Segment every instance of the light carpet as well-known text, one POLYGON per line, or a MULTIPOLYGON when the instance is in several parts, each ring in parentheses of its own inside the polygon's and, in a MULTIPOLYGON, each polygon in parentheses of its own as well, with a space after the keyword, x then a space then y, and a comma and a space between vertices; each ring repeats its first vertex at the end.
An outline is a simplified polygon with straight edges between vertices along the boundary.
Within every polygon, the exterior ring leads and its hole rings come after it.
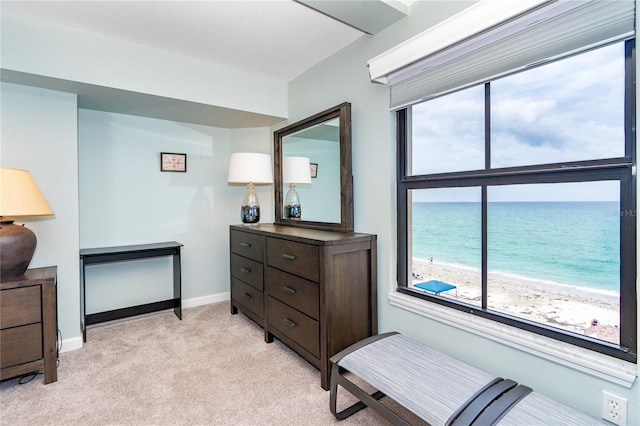
MULTIPOLYGON (((385 424, 384 420, 369 408, 339 423, 329 412, 329 392, 322 389, 318 370, 277 340, 270 344, 265 344, 263 330, 242 314, 230 315, 228 301, 183 310, 183 321, 179 320, 170 312, 93 328, 87 331, 87 341, 82 349, 60 354, 57 382, 44 386, 41 375, 26 384, 19 384, 16 378, 0 383, 0 424, 13 426, 24 425, 322 425, 385 424)), ((341 406, 347 405, 346 392, 341 392, 341 406)))

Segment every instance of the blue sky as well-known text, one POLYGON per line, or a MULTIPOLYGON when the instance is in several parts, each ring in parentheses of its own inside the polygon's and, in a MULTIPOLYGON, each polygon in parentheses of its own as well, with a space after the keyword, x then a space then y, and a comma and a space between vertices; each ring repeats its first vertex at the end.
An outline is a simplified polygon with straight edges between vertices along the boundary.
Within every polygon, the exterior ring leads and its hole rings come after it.
MULTIPOLYGON (((497 80, 492 83, 491 121, 492 125, 492 167, 504 167, 624 156, 624 42, 606 47, 497 80)), ((480 169, 484 168, 484 86, 478 86, 413 106, 413 169, 416 174, 480 169)), ((592 199, 617 200, 617 183, 599 184, 526 186, 528 196, 509 195, 504 189, 500 189, 501 197, 533 198, 555 200, 566 195, 573 200, 592 199)))

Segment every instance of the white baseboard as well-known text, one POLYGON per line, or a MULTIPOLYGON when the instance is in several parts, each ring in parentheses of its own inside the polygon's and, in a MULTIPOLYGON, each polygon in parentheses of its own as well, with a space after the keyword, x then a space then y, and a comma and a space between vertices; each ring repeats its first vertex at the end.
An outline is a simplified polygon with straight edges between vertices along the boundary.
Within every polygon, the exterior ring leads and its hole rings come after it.
MULTIPOLYGON (((221 293, 182 300, 182 308, 184 309, 216 303, 230 300, 230 291, 221 293)), ((82 336, 78 336, 62 340, 60 352, 66 352, 83 348, 83 341, 82 336)), ((172 312, 172 308, 171 310, 166 310, 166 312, 172 312)), ((116 321, 126 321, 126 319, 116 321)), ((140 318, 141 316, 135 317, 140 318)))
POLYGON ((222 293, 188 299, 182 301, 182 308, 190 308, 204 305, 226 301, 230 300, 230 292, 226 292, 222 293))
POLYGON ((67 339, 62 340, 60 352, 66 352, 78 349, 81 349, 83 346, 83 341, 82 336, 78 336, 80 337, 75 337, 67 339))

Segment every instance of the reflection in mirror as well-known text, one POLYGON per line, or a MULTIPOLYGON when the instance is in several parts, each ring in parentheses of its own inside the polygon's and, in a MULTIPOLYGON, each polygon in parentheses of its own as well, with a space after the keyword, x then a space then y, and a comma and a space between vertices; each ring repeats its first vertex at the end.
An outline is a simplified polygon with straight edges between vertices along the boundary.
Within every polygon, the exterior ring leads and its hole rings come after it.
POLYGON ((300 199, 295 187, 296 184, 311 184, 310 162, 308 157, 288 156, 283 156, 283 182, 290 185, 284 202, 284 217, 290 219, 300 219, 302 213, 300 199))
POLYGON ((351 172, 351 132, 350 103, 345 103, 275 132, 275 161, 276 222, 281 224, 344 231, 353 231, 353 210, 351 172), (309 169, 303 178, 292 173, 290 164, 301 163, 302 159, 309 163, 309 169))
MULTIPOLYGON (((308 157, 310 163, 315 165, 315 175, 308 184, 297 182, 296 189, 300 200, 300 219, 319 222, 340 222, 340 160, 339 117, 289 135, 282 138, 283 176, 283 191, 287 191, 290 183, 287 178, 287 159, 291 157, 308 157)), ((285 217, 287 217, 287 206, 285 202, 285 217)))

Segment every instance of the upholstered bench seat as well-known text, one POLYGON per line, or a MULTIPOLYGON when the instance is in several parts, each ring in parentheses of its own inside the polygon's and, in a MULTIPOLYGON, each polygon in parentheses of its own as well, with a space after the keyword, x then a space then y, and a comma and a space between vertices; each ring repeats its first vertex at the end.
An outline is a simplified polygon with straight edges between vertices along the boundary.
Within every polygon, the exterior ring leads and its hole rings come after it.
POLYGON ((408 425, 407 421, 378 400, 385 395, 431 425, 485 425, 494 424, 520 426, 525 425, 606 425, 607 423, 539 394, 511 380, 501 378, 396 333, 387 333, 371 337, 353 345, 331 358, 332 366, 330 393, 330 409, 336 418, 343 419, 368 406, 375 410, 393 424, 408 425), (351 393, 361 401, 337 413, 338 385, 351 393), (353 374, 377 390, 370 395, 348 377, 353 374))

